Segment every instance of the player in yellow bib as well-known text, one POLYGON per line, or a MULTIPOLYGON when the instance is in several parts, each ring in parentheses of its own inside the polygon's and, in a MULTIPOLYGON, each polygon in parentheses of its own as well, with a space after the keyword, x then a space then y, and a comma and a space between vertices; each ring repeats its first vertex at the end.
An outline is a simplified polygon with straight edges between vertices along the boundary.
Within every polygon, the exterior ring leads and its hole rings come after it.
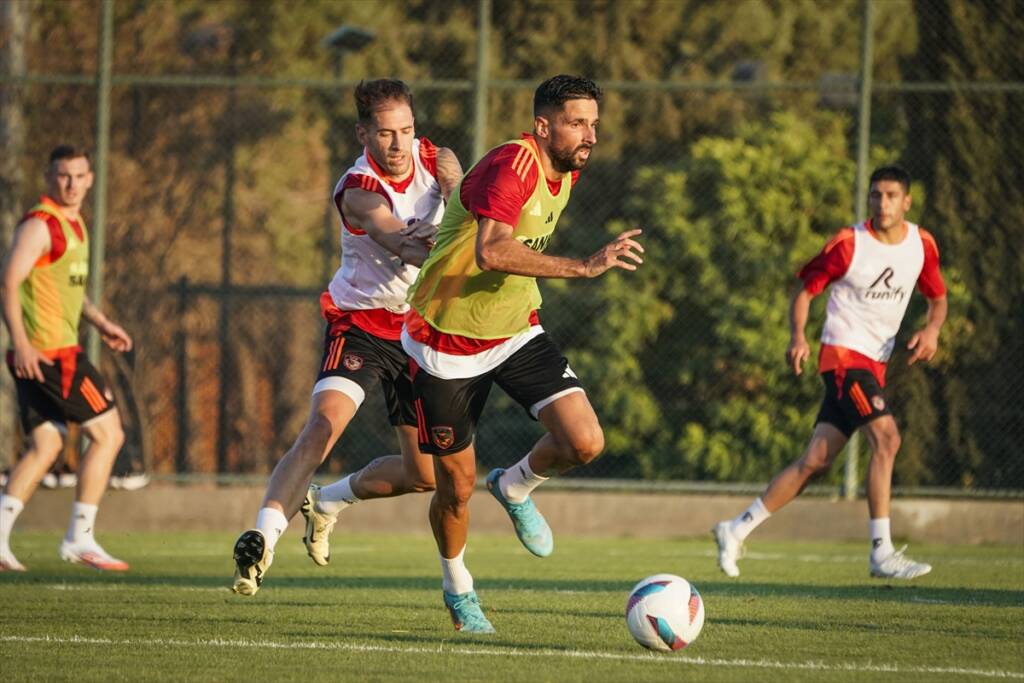
POLYGON ((79 210, 94 179, 86 152, 69 146, 61 146, 52 151, 46 176, 48 192, 17 226, 13 243, 3 264, 0 300, 13 348, 7 352, 7 364, 15 379, 22 426, 30 446, 12 470, 4 493, 0 498, 0 570, 25 571, 10 549, 10 536, 15 520, 62 449, 67 422, 80 423, 91 444, 82 459, 69 528, 59 548, 62 559, 102 570, 125 571, 129 565, 109 555, 96 541, 93 531, 98 504, 106 488, 111 468, 124 439, 120 418, 112 395, 99 371, 89 362, 79 345, 79 324, 81 317, 96 326, 106 344, 116 351, 130 351, 133 342, 124 329, 110 321, 84 296, 88 270, 89 236, 79 210))
POLYGON ((596 277, 615 267, 635 271, 643 249, 634 239, 641 231, 630 229, 585 260, 543 254, 574 185, 596 142, 601 89, 589 79, 561 74, 540 84, 534 98, 534 132, 494 148, 467 173, 449 201, 433 248, 410 291, 402 343, 413 365, 420 450, 435 454, 436 491, 431 504, 430 518, 440 555, 443 578, 443 597, 458 631, 489 633, 495 631, 482 611, 463 558, 468 534, 468 502, 476 482, 474 432, 491 386, 496 382, 548 430, 525 457, 507 470, 495 469, 487 477, 488 490, 510 515, 518 537, 530 552, 542 557, 553 552, 552 532, 529 496, 546 478, 594 460, 604 448, 604 436, 596 415, 568 362, 541 327, 537 312, 542 299, 535 279, 596 277))

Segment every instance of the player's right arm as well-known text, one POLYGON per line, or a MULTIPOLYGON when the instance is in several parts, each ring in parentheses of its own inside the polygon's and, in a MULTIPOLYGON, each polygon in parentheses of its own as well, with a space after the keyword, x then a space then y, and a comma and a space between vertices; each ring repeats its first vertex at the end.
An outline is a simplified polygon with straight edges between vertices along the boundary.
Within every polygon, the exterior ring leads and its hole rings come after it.
POLYGON ((4 262, 0 282, 0 300, 2 304, 3 316, 12 340, 14 355, 14 369, 16 377, 45 381, 39 363, 53 365, 52 361, 31 345, 25 330, 19 293, 20 286, 28 277, 37 261, 51 250, 49 229, 42 219, 30 216, 16 228, 12 246, 4 262))
POLYGON ((625 259, 629 259, 638 264, 642 264, 643 247, 633 239, 643 231, 636 229, 625 231, 589 258, 577 259, 546 255, 529 248, 513 236, 515 227, 485 216, 479 220, 476 244, 476 261, 479 269, 534 277, 557 278, 594 278, 615 267, 633 271, 638 267, 625 259))
POLYGON ((406 263, 419 267, 427 257, 433 239, 421 237, 422 230, 418 231, 419 239, 411 239, 402 232, 407 226, 393 214, 388 202, 381 194, 356 188, 349 188, 342 194, 341 209, 348 224, 366 232, 369 237, 406 263))
POLYGON ((854 231, 850 228, 844 228, 828 241, 820 252, 800 269, 797 275, 800 282, 792 297, 789 310, 790 332, 790 341, 786 351, 786 362, 798 376, 802 373, 802 364, 810 355, 810 348, 805 336, 805 329, 812 299, 819 294, 831 283, 845 275, 852 260, 854 244, 854 231))

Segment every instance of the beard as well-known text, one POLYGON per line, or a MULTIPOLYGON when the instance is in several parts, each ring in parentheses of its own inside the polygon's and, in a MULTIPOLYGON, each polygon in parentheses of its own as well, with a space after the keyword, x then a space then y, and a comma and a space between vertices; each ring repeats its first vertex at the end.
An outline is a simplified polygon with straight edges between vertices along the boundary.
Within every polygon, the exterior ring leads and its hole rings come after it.
POLYGON ((553 167, 560 173, 566 173, 581 170, 586 164, 590 157, 578 159, 577 154, 581 151, 587 149, 592 149, 591 145, 582 144, 568 150, 564 150, 553 148, 549 148, 549 154, 551 158, 553 167))

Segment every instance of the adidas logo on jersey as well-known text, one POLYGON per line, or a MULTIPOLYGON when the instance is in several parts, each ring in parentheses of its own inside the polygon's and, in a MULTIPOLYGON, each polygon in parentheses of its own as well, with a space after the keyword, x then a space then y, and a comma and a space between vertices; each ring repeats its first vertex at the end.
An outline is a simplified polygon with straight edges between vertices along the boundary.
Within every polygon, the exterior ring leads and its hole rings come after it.
POLYGON ((549 224, 553 222, 554 220, 553 212, 550 212, 545 222, 545 224, 549 224))

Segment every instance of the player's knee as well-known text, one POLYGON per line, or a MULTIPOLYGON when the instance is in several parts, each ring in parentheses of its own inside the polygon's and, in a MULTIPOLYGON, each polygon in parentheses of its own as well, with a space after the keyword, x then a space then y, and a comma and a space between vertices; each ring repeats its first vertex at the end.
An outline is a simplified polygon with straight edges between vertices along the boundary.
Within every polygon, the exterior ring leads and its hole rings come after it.
POLYGON ((877 456, 890 459, 895 457, 901 445, 901 438, 897 430, 888 430, 877 437, 877 446, 875 454, 877 456))
POLYGON ((458 510, 466 507, 473 493, 475 486, 475 481, 471 478, 460 478, 452 480, 449 486, 438 488, 435 495, 442 506, 452 510, 458 510))
POLYGON ((90 431, 89 437, 96 443, 104 447, 108 447, 117 450, 121 448, 125 441, 125 434, 123 428, 119 419, 109 419, 95 425, 90 431))
POLYGON ((809 479, 820 476, 830 469, 832 462, 827 453, 819 452, 812 452, 804 455, 799 462, 799 467, 801 472, 805 478, 809 479))
POLYGON ((604 448, 605 442, 603 432, 599 426, 588 429, 577 431, 572 435, 565 449, 568 460, 575 465, 583 465, 589 463, 598 457, 604 448))
POLYGON ((300 436, 301 439, 311 446, 316 447, 312 450, 322 449, 335 437, 336 432, 340 433, 340 428, 336 427, 335 422, 330 415, 323 412, 314 412, 310 416, 300 436))

